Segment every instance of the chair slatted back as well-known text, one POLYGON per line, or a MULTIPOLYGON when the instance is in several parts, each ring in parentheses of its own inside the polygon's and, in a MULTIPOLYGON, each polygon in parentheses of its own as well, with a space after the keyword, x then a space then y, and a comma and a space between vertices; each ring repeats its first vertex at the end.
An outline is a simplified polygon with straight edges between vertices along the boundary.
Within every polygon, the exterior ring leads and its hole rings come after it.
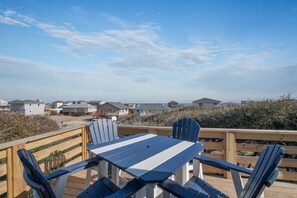
POLYGON ((33 189, 34 189, 40 198, 54 198, 56 197, 49 183, 44 176, 39 166, 39 165, 34 156, 31 152, 24 149, 20 149, 17 153, 24 167, 24 177, 27 184, 33 189))
POLYGON ((200 125, 194 120, 190 118, 183 118, 174 123, 173 124, 173 131, 172 136, 173 138, 185 140, 195 142, 197 141, 200 130, 200 125))
POLYGON ((278 172, 277 166, 280 160, 284 154, 284 149, 282 146, 278 145, 272 145, 274 146, 269 146, 264 150, 262 151, 260 156, 253 171, 244 188, 239 197, 246 198, 260 197, 265 187, 266 186, 270 186, 276 179, 278 172))
POLYGON ((111 120, 109 119, 100 119, 93 121, 89 127, 89 131, 93 142, 95 145, 111 141, 118 139, 118 137, 117 124, 111 120))

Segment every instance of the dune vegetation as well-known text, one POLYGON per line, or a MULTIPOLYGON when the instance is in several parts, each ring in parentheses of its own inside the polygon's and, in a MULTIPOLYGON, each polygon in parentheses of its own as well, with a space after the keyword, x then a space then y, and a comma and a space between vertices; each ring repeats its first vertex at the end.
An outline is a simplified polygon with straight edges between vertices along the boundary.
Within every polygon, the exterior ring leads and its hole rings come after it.
POLYGON ((252 104, 240 105, 234 105, 222 106, 211 109, 202 109, 196 106, 181 107, 169 110, 170 111, 148 116, 144 116, 140 117, 132 116, 120 122, 120 124, 129 125, 161 126, 172 126, 173 123, 181 118, 187 117, 196 120, 202 127, 213 128, 230 128, 253 129, 266 129, 289 130, 297 130, 297 103, 292 100, 288 95, 275 100, 268 99, 263 101, 252 104))
POLYGON ((52 120, 47 117, 38 115, 34 116, 26 116, 18 113, 8 112, 0 112, 0 143, 8 142, 11 141, 31 136, 48 132, 57 130, 59 127, 56 122, 52 120))

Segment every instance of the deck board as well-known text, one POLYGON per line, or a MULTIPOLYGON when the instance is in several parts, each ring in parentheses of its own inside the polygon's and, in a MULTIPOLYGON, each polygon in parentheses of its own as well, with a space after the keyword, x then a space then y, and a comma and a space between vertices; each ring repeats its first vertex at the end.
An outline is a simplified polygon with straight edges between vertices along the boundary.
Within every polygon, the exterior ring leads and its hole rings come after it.
MULTIPOLYGON (((297 184, 277 181, 270 188, 266 188, 265 191, 265 198, 276 198, 280 197, 295 198, 297 194, 297 184)), ((65 191, 64 195, 63 197, 67 198, 71 198, 76 197, 79 193, 83 191, 85 187, 85 181, 86 173, 87 172, 83 171, 81 172, 76 174, 69 177, 65 191)), ((233 179, 226 179, 221 177, 215 176, 206 175, 205 174, 204 179, 214 186, 219 189, 226 194, 231 197, 236 197, 236 195, 232 180, 233 179)), ((94 174, 92 177, 92 181, 96 181, 96 177, 94 174)), ((125 177, 127 176, 129 180, 129 175, 124 175, 125 177)), ((92 173, 96 173, 93 170, 92 173)), ((244 179, 244 182, 246 182, 246 179, 244 179)))

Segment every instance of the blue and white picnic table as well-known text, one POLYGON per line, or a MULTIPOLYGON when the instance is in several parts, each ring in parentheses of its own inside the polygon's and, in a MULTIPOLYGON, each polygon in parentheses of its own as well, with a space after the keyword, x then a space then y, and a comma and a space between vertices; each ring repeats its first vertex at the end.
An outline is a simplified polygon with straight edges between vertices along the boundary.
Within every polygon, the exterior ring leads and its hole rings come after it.
POLYGON ((199 143, 192 142, 173 138, 165 136, 161 136, 145 133, 141 133, 113 141, 89 147, 90 152, 94 153, 99 158, 105 161, 100 162, 99 177, 107 176, 107 166, 106 161, 112 164, 122 170, 143 181, 147 184, 146 189, 147 197, 157 197, 156 184, 165 180, 169 177, 174 174, 176 175, 176 181, 181 184, 185 183, 188 178, 188 172, 186 169, 186 164, 203 150, 203 146, 199 143))

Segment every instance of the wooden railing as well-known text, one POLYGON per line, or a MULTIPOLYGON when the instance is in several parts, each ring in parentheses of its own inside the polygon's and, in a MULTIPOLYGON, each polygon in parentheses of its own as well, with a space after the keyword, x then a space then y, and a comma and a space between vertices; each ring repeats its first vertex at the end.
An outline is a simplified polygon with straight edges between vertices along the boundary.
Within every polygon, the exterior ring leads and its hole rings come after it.
POLYGON ((23 168, 17 154, 17 150, 21 148, 25 148, 32 151, 38 161, 43 172, 51 172, 55 168, 69 165, 87 158, 87 153, 86 144, 88 137, 86 127, 77 128, 57 131, 35 136, 6 143, 0 145, 0 158, 1 162, 0 167, 0 196, 5 197, 24 197, 31 191, 26 185, 23 179, 23 168))
MULTIPOLYGON (((17 156, 17 150, 21 148, 25 148, 32 151, 40 164, 42 171, 49 172, 55 168, 69 165, 82 160, 87 159, 87 151, 86 144, 89 140, 87 127, 82 126, 77 128, 61 130, 31 137, 11 142, 0 144, 0 197, 22 197, 27 195, 30 190, 26 185, 23 179, 23 168, 17 156)), ((282 142, 295 143, 295 146, 291 145, 284 145, 286 150, 286 154, 279 164, 280 170, 278 179, 297 182, 297 148, 296 144, 297 140, 297 131, 256 130, 234 129, 218 129, 202 128, 200 133, 199 138, 203 143, 205 147, 205 155, 235 163, 252 168, 257 160, 256 154, 269 144, 263 144, 263 141, 270 143, 282 142), (239 155, 243 153, 246 155, 239 155)), ((144 132, 167 136, 171 135, 172 127, 118 126, 119 135, 129 135, 144 132)), ((231 177, 229 174, 221 170, 205 166, 202 170, 206 173, 219 174, 223 174, 227 177, 231 177)))
MULTIPOLYGON (((282 144, 286 143, 288 145, 284 145, 285 151, 285 157, 280 161, 279 166, 280 171, 278 177, 279 180, 293 181, 297 182, 297 131, 271 130, 261 130, 239 129, 225 129, 201 128, 199 136, 199 140, 203 141, 203 144, 206 150, 203 155, 227 161, 231 163, 238 164, 248 168, 253 168, 258 159, 257 154, 269 145, 277 143, 282 144)), ((133 134, 142 132, 146 132, 161 135, 166 135, 170 136, 172 132, 172 127, 149 127, 141 126, 137 127, 133 126, 119 126, 119 132, 123 134, 133 134)), ((222 174, 227 178, 231 177, 230 173, 208 166, 203 166, 203 173, 222 174)))

